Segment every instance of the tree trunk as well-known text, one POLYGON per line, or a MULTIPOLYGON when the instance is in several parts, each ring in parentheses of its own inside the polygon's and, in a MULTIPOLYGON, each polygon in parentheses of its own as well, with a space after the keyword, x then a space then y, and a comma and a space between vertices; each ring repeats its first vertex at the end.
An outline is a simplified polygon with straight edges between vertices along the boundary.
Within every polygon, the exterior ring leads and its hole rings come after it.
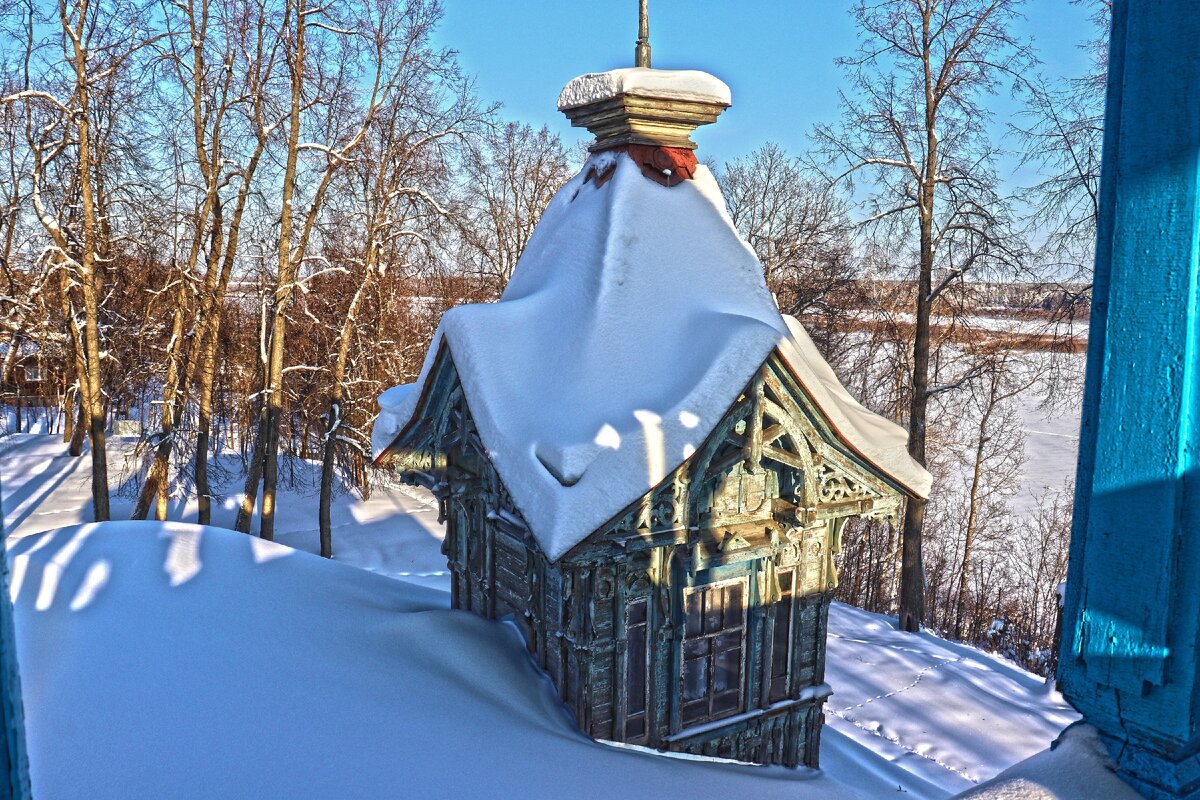
MULTIPOLYGON (((938 160, 937 112, 931 63, 930 36, 930 8, 923 8, 923 58, 925 101, 924 131, 926 140, 926 157, 917 192, 920 233, 919 271, 915 315, 908 449, 911 456, 924 467, 926 463, 927 410, 929 395, 930 328, 932 298, 932 274, 934 266, 934 197, 937 184, 938 160)), ((918 632, 924 621, 924 573, 922 551, 922 537, 926 500, 913 497, 907 501, 902 532, 902 561, 899 618, 900 630, 918 632)))
MULTIPOLYGON (((202 367, 201 390, 199 401, 195 460, 194 465, 194 481, 198 504, 198 523, 204 525, 211 524, 211 501, 212 495, 208 475, 208 457, 211 446, 212 404, 212 377, 204 378, 204 370, 212 367, 202 367)), ((203 357, 206 363, 210 360, 206 352, 203 357)))
POLYGON ((361 454, 356 454, 354 458, 357 466, 357 482, 361 489, 362 500, 365 502, 369 501, 371 497, 370 475, 368 470, 366 461, 361 454))
MULTIPOLYGON (((103 393, 99 309, 100 277, 101 261, 98 257, 100 224, 93 179, 93 161, 90 120, 90 89, 86 51, 80 43, 82 38, 74 38, 76 89, 79 100, 79 111, 74 116, 78 136, 79 192, 81 204, 82 252, 79 260, 78 281, 82 295, 84 316, 83 339, 86 390, 84 398, 89 426, 92 474, 92 491, 95 521, 107 521, 110 516, 105 430, 106 422, 103 393)), ((82 11, 77 22, 81 29, 85 25, 82 11)))
POLYGON ((98 311, 94 289, 85 282, 85 342, 87 359, 89 391, 86 396, 92 471, 92 491, 95 522, 110 520, 109 496, 106 445, 106 418, 102 395, 98 311))
MULTIPOLYGON (((284 354, 286 326, 286 308, 292 294, 302 253, 294 253, 293 229, 295 220, 293 204, 296 186, 306 52, 306 4, 301 2, 296 15, 295 49, 289 65, 291 84, 291 102, 281 204, 278 268, 272 310, 268 357, 265 365, 264 386, 267 391, 258 439, 263 483, 261 538, 273 540, 278 476, 279 427, 282 415, 284 354)), ((315 197, 308 213, 315 214, 317 201, 315 197)))
POLYGON ((180 416, 181 400, 179 396, 180 371, 179 364, 183 339, 184 299, 182 289, 176 293, 171 338, 168 344, 168 364, 164 382, 161 427, 154 453, 154 458, 133 513, 130 519, 146 519, 151 501, 155 500, 156 520, 165 522, 167 510, 167 488, 174 435, 180 416))
POLYGON ((921 540, 926 502, 918 498, 910 498, 906 505, 903 530, 902 559, 900 590, 899 629, 908 632, 918 632, 923 624, 924 612, 924 575, 921 540))
POLYGON ((260 414, 260 422, 256 427, 253 451, 247 472, 247 476, 244 487, 244 494, 235 523, 235 530, 248 534, 250 530, 250 525, 257 499, 257 493, 262 474, 263 459, 262 455, 263 443, 263 425, 261 418, 265 412, 265 408, 260 414))
POLYGON ((65 269, 60 272, 60 283, 63 311, 69 343, 68 348, 68 357, 75 376, 73 387, 69 387, 67 393, 72 399, 68 422, 69 434, 64 434, 64 441, 69 441, 69 455, 76 458, 81 456, 83 451, 83 437, 86 431, 85 407, 83 401, 83 388, 85 384, 85 370, 83 362, 82 351, 78 336, 78 327, 75 321, 74 305, 71 299, 71 291, 69 277, 65 269))
POLYGON ((72 386, 68 386, 64 391, 60 398, 60 409, 62 417, 62 442, 67 443, 71 441, 74 430, 74 421, 75 405, 73 395, 71 390, 72 386))
MULTIPOLYGON (((919 280, 914 340, 908 452, 923 467, 926 462, 926 447, 928 392, 928 376, 930 352, 930 305, 928 298, 931 288, 932 238, 930 221, 922 218, 922 263, 919 280)), ((911 497, 907 500, 901 536, 902 544, 902 558, 900 588, 899 623, 901 631, 918 632, 924 621, 924 572, 922 552, 922 537, 926 499, 911 497)))
POLYGON ((86 434, 86 415, 78 390, 75 394, 76 399, 73 405, 73 415, 71 425, 71 435, 68 453, 72 457, 81 457, 83 450, 84 439, 86 434))
MULTIPOLYGON (((210 251, 217 252, 224 248, 219 276, 212 290, 205 321, 201 328, 200 346, 201 354, 198 361, 198 377, 199 385, 197 447, 194 468, 194 479, 198 502, 198 523, 211 524, 211 490, 208 473, 208 457, 211 445, 217 355, 220 341, 221 319, 225 296, 236 253, 242 218, 250 193, 252 179, 265 146, 261 137, 242 177, 243 181, 226 236, 222 228, 223 206, 219 196, 215 199, 213 211, 213 238, 210 251)), ((232 425, 232 411, 226 413, 232 425)))
POLYGON ((963 615, 969 599, 968 585, 972 550, 977 518, 978 498, 986 438, 986 426, 991 410, 983 416, 978 429, 979 437, 976 448, 972 480, 969 496, 968 515, 964 537, 964 547, 960 567, 955 608, 955 621, 953 629, 953 637, 962 640, 962 629, 963 615))
MULTIPOLYGON (((275 294, 273 314, 270 330, 268 359, 264 367, 265 399, 256 441, 256 460, 261 462, 257 471, 262 477, 262 494, 260 534, 262 539, 273 540, 278 479, 278 457, 283 394, 284 346, 286 327, 285 309, 291 294, 291 285, 295 277, 295 264, 284 254, 290 252, 290 215, 285 211, 284 216, 286 224, 282 225, 280 267, 275 294)), ((246 498, 243 503, 243 511, 248 500, 252 510, 258 483, 251 489, 248 478, 246 498)), ((284 207, 290 206, 291 193, 285 192, 284 207)), ((295 163, 289 165, 289 174, 294 180, 295 163)))
POLYGON ((274 540, 275 517, 278 480, 280 426, 281 410, 269 405, 265 421, 265 443, 262 456, 262 479, 263 489, 261 509, 260 537, 269 541, 274 540))
POLYGON ((336 444, 336 434, 341 422, 340 417, 341 411, 339 402, 335 399, 331 401, 328 413, 328 422, 324 437, 321 475, 320 482, 319 521, 320 537, 320 556, 332 559, 331 520, 331 511, 333 480, 335 468, 336 444))

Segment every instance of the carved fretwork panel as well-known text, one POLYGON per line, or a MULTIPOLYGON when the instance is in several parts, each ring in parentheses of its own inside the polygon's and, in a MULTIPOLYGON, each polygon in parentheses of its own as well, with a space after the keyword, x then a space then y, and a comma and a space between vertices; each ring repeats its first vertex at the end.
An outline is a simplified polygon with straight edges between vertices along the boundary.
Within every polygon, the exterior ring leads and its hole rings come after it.
MULTIPOLYGON (((635 547, 662 543, 687 544, 695 554, 729 553, 730 532, 752 550, 773 539, 781 541, 787 530, 818 526, 822 521, 844 519, 854 516, 895 517, 901 504, 902 492, 847 447, 780 360, 773 355, 746 386, 697 452, 657 487, 617 516, 567 557, 588 560, 603 551, 603 540, 617 540, 635 547)), ((834 570, 824 570, 826 578, 832 579, 834 570)))
POLYGON ((768 469, 748 470, 743 462, 738 462, 722 474, 714 477, 710 480, 712 494, 708 511, 715 518, 770 516, 769 500, 773 497, 779 497, 777 476, 774 471, 768 469))

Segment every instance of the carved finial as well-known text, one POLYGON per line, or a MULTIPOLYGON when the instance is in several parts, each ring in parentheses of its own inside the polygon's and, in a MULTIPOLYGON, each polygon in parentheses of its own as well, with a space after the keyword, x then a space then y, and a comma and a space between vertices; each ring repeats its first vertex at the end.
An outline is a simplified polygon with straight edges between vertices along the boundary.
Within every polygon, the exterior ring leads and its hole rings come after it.
POLYGON ((651 48, 649 42, 648 13, 648 0, 640 0, 639 11, 639 33, 635 50, 635 67, 651 68, 651 48))

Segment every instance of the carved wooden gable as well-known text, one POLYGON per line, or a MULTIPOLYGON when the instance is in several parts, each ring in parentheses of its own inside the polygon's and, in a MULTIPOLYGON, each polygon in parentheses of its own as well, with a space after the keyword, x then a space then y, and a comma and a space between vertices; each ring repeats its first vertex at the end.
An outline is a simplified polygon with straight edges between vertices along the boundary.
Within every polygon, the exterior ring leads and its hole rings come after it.
MULTIPOLYGON (((641 538, 644 546, 687 542, 689 529, 711 531, 717 551, 728 552, 752 545, 750 537, 775 534, 799 541, 804 530, 854 516, 891 517, 897 513, 903 490, 847 447, 775 353, 762 366, 700 448, 665 479, 573 549, 567 559, 592 549, 602 541, 641 538)), ((487 450, 470 418, 465 395, 447 350, 439 354, 422 412, 394 451, 404 479, 436 490, 444 480, 460 484, 485 475, 488 486, 478 487, 518 518, 519 513, 488 460, 487 450), (453 466, 446 455, 454 451, 453 466)))
POLYGON ((847 447, 777 355, 772 355, 742 392, 701 448, 663 481, 567 556, 586 551, 595 538, 622 540, 641 538, 646 545, 681 543, 689 539, 688 530, 717 530, 716 547, 723 552, 754 544, 748 537, 751 532, 769 536, 772 530, 800 542, 803 529, 854 516, 891 517, 897 514, 904 490, 847 447))

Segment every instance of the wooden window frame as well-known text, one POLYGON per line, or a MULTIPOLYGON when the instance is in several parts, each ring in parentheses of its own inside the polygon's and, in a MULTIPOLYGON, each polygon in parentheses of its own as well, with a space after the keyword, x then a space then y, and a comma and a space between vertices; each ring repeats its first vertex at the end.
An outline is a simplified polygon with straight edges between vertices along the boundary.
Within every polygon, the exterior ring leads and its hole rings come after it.
POLYGON ((794 667, 795 638, 797 610, 796 606, 798 571, 794 566, 784 569, 778 570, 777 575, 781 590, 781 599, 776 603, 772 617, 771 644, 771 660, 765 667, 768 672, 768 704, 789 698, 791 694, 792 674, 794 667), (781 623, 780 612, 786 604, 787 628, 784 638, 784 643, 787 649, 784 656, 784 673, 776 676, 775 669, 778 654, 776 650, 779 644, 778 627, 781 623), (787 592, 783 591, 783 580, 786 576, 791 581, 787 592), (776 691, 775 684, 781 677, 783 681, 782 693, 776 691))
POLYGON ((623 662, 624 673, 622 677, 625 688, 625 707, 623 711, 623 730, 624 742, 644 742, 649 736, 649 715, 651 675, 650 658, 651 647, 650 624, 651 597, 635 597, 627 599, 623 610, 626 647, 623 662), (630 677, 635 666, 640 666, 642 690, 640 711, 631 711, 630 677), (632 660, 633 654, 631 628, 641 628, 642 640, 641 665, 635 665, 632 660), (629 623, 632 608, 636 604, 643 605, 642 622, 633 625, 629 623), (631 733, 629 723, 641 721, 642 729, 640 733, 631 733))
POLYGON ((679 704, 679 716, 681 728, 685 729, 744 713, 748 707, 747 683, 748 679, 747 672, 749 636, 750 586, 749 575, 687 587, 683 592, 684 634, 681 642, 680 667, 676 700, 679 704), (688 637, 686 618, 689 598, 694 594, 723 590, 736 585, 740 587, 741 603, 741 625, 737 628, 726 628, 722 619, 722 627, 712 632, 704 632, 705 609, 701 610, 701 635, 688 637), (716 694, 715 687, 715 638, 739 631, 739 662, 737 686, 737 701, 732 708, 724 710, 714 710, 716 694), (685 700, 688 658, 686 652, 688 643, 700 639, 710 639, 707 655, 702 656, 705 660, 707 713, 697 718, 687 718, 686 705, 697 700, 685 700))

